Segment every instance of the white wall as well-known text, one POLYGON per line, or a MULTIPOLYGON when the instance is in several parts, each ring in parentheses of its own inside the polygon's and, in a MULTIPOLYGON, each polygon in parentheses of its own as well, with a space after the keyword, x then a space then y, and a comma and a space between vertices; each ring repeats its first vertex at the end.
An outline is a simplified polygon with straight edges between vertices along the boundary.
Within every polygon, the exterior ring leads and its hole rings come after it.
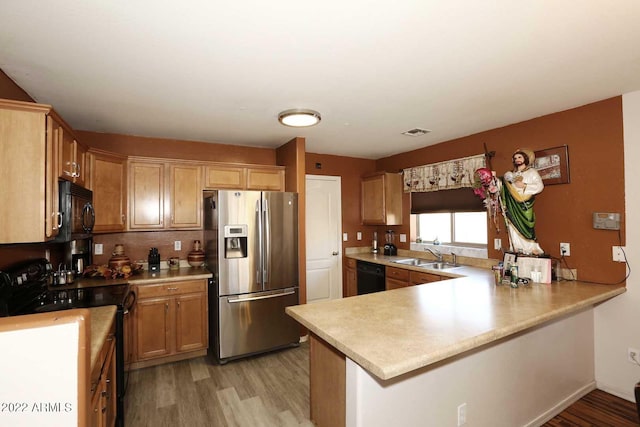
MULTIPOLYGON (((595 313, 595 352, 596 380, 598 388, 635 402, 633 392, 635 383, 640 381, 640 366, 626 362, 627 348, 632 347, 640 350, 640 287, 638 271, 640 264, 640 180, 638 168, 640 157, 640 91, 623 95, 623 114, 624 136, 625 197, 626 253, 632 272, 627 281, 627 292, 596 308, 595 313)), ((606 175, 606 170, 598 172, 606 175)))
POLYGON ((457 426, 457 406, 465 402, 467 406, 467 426, 481 426, 504 427, 540 425, 595 387, 593 350, 594 346, 594 326, 593 309, 589 308, 470 353, 388 381, 379 380, 347 358, 346 379, 347 427, 394 427, 457 426))

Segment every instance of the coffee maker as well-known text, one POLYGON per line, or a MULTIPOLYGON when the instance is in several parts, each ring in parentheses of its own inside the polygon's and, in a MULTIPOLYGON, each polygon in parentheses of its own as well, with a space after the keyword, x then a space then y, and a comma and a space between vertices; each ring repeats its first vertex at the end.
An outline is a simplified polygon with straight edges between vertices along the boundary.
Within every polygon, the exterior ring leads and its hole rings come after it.
POLYGON ((393 230, 388 230, 385 235, 385 238, 386 242, 383 249, 383 254, 393 256, 397 255, 397 248, 394 243, 395 239, 395 234, 393 230))
POLYGON ((92 254, 91 250, 92 246, 92 239, 80 239, 78 240, 72 240, 65 243, 65 255, 64 262, 65 266, 69 266, 69 269, 73 271, 78 275, 82 275, 84 269, 92 263, 92 254))

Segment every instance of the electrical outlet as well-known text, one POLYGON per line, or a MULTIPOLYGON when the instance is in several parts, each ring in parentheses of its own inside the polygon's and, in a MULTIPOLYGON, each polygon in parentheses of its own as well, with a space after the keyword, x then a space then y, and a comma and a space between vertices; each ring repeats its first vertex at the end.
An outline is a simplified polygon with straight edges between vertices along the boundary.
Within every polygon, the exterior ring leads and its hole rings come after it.
POLYGON ((622 262, 626 262, 625 256, 624 253, 624 247, 618 246, 613 246, 612 249, 612 253, 613 261, 622 262))
POLYGON ((570 256, 570 243, 560 243, 560 255, 563 256, 570 256))
POLYGON ((361 232, 357 232, 357 239, 358 241, 362 240, 362 234, 361 232))
POLYGON ((401 243, 405 243, 407 241, 407 237, 406 234, 401 234, 403 233, 399 234, 399 239, 401 243))
POLYGON ((174 250, 177 251, 181 251, 181 241, 174 241, 174 250))
POLYGON ((103 244, 98 244, 97 242, 94 246, 94 254, 97 255, 102 255, 103 253, 103 244))
POLYGON ((628 348, 627 357, 627 361, 634 364, 640 364, 640 351, 637 349, 632 348, 628 348))
POLYGON ((466 403, 461 403, 457 408, 457 426, 459 427, 465 424, 466 424, 467 416, 467 412, 466 403))
POLYGON ((494 249, 496 250, 500 250, 502 247, 502 242, 500 238, 495 238, 494 241, 494 249))
POLYGON ((348 233, 343 233, 343 241, 346 241, 344 242, 348 241, 348 233))

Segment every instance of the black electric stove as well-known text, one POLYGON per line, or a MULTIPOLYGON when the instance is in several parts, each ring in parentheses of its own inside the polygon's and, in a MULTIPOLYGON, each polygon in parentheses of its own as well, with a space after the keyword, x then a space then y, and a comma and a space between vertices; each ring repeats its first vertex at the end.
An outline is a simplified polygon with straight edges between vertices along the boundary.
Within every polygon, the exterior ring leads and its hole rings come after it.
POLYGON ((124 317, 135 302, 135 294, 131 292, 128 283, 111 284, 105 280, 104 286, 100 283, 89 286, 76 286, 69 284, 62 286, 52 286, 53 269, 51 265, 45 258, 20 262, 0 272, 0 317, 25 315, 76 308, 87 308, 112 305, 116 305, 116 367, 117 411, 116 426, 124 426, 124 397, 126 390, 126 381, 124 367, 124 317))

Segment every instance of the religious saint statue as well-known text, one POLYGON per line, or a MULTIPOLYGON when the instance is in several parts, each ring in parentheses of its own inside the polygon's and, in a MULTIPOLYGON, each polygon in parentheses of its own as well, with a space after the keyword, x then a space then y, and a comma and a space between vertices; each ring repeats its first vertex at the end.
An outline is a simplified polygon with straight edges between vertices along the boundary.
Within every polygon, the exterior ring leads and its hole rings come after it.
POLYGON ((505 209, 507 227, 512 251, 527 254, 539 255, 544 253, 536 239, 535 228, 535 214, 533 209, 536 195, 540 193, 544 187, 542 179, 536 169, 532 167, 535 157, 533 151, 526 149, 517 149, 512 156, 513 170, 505 173, 502 182, 501 194, 505 209))

